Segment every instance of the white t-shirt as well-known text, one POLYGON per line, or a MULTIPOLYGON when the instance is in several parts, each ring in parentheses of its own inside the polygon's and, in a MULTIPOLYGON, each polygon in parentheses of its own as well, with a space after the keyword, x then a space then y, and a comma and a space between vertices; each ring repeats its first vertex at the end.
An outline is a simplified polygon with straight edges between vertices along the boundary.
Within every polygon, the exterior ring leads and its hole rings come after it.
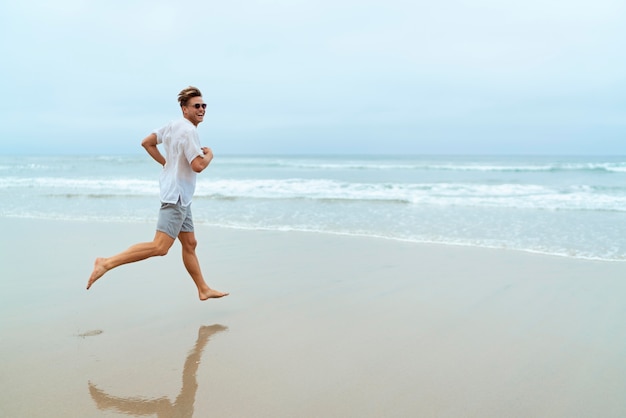
POLYGON ((188 206, 191 202, 195 190, 197 173, 193 171, 190 164, 192 160, 199 156, 203 155, 200 144, 197 129, 190 121, 184 118, 180 118, 159 129, 153 131, 157 137, 157 144, 164 144, 166 163, 160 177, 160 200, 164 203, 177 203, 180 197, 182 206, 188 206))

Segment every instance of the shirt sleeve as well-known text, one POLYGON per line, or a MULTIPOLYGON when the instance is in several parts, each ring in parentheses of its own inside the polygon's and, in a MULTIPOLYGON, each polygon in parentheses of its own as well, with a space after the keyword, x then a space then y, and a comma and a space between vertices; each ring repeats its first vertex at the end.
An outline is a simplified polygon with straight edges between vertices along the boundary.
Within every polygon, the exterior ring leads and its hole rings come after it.
POLYGON ((154 133, 156 135, 157 139, 157 144, 161 144, 163 142, 163 138, 165 135, 168 128, 169 128, 169 124, 167 125, 162 127, 154 130, 151 132, 154 133))
POLYGON ((203 154, 200 144, 198 135, 196 131, 190 130, 186 132, 186 136, 184 144, 184 153, 187 160, 190 164, 196 157, 204 155, 203 154))

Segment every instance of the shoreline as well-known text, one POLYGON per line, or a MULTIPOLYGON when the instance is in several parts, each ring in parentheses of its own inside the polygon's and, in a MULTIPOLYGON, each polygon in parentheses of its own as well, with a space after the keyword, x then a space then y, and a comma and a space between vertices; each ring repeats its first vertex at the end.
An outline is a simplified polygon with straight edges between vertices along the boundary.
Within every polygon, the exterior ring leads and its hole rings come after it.
MULTIPOLYGON (((549 252, 538 250, 505 246, 494 246, 465 243, 430 241, 371 234, 333 231, 298 229, 287 227, 255 227, 211 224, 201 221, 195 221, 195 227, 219 230, 223 230, 276 233, 289 233, 318 234, 331 236, 376 239, 417 245, 449 247, 471 248, 501 251, 509 251, 542 256, 561 258, 569 260, 615 263, 626 263, 626 259, 578 256, 562 253, 549 252)), ((40 217, 0 216, 0 220, 7 220, 11 219, 38 222, 99 223, 105 224, 156 225, 156 219, 134 219, 125 220, 107 219, 102 220, 96 217, 92 219, 69 219, 61 218, 57 219, 40 217)))
POLYGON ((40 417, 55 416, 127 416, 124 407, 143 414, 174 411, 183 416, 255 416, 259 417, 316 416, 476 416, 619 417, 626 414, 626 382, 623 269, 620 263, 572 259, 507 250, 410 243, 375 238, 294 232, 236 230, 197 225, 198 255, 209 286, 232 293, 223 299, 201 302, 181 263, 179 243, 165 256, 117 268, 100 279, 89 291, 84 289, 95 258, 119 252, 134 243, 152 239, 155 224, 101 223, 0 218, 0 225, 10 238, 1 243, 0 322, 3 334, 0 392, 0 415, 40 417))

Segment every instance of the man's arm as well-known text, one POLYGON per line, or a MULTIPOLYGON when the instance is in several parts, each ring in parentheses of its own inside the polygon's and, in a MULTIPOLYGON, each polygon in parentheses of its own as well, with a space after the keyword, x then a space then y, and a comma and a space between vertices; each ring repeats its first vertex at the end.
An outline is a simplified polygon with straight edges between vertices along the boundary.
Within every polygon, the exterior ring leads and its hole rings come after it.
POLYGON ((144 138, 141 144, 146 150, 151 157, 157 162, 163 166, 165 165, 166 161, 162 154, 160 152, 157 146, 157 137, 155 133, 152 133, 145 138, 144 138))
POLYGON ((211 149, 207 147, 201 147, 202 151, 204 155, 198 156, 192 160, 191 165, 192 170, 198 173, 202 172, 210 163, 213 158, 213 154, 211 149))

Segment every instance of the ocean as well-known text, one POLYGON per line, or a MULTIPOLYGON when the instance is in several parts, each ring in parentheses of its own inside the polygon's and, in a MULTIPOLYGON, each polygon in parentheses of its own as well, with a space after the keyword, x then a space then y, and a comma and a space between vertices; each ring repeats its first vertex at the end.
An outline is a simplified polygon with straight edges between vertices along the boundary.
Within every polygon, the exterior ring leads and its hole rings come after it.
MULTIPOLYGON (((415 242, 511 249, 575 258, 626 262, 626 157, 484 156, 217 156, 208 169, 199 176, 192 209, 196 224, 235 228, 346 234, 415 242)), ((0 216, 92 222, 155 222, 159 208, 158 179, 161 168, 146 154, 128 156, 0 156, 0 216)))

